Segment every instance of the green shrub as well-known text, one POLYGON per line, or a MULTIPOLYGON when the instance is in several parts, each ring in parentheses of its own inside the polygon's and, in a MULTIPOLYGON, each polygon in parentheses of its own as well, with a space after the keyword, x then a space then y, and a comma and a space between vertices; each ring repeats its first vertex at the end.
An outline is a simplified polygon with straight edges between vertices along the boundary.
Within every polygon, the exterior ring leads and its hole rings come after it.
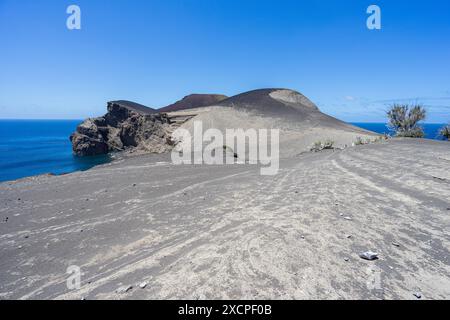
POLYGON ((356 137, 356 141, 353 144, 353 146, 370 144, 375 143, 379 143, 388 140, 388 136, 386 135, 382 136, 377 136, 377 137, 372 139, 370 138, 363 139, 361 136, 356 137))
POLYGON ((440 129, 439 134, 441 136, 445 139, 450 141, 450 124, 449 124, 445 126, 440 129))
POLYGON ((387 114, 389 121, 388 126, 393 132, 394 130, 396 136, 399 137, 424 138, 424 133, 423 128, 419 124, 419 122, 425 120, 426 116, 426 112, 425 108, 421 105, 409 105, 393 104, 387 114))
POLYGON ((328 139, 324 142, 318 141, 314 143, 310 150, 314 152, 318 152, 323 150, 327 150, 334 149, 334 141, 330 139, 328 139))
POLYGON ((328 139, 324 142, 323 147, 323 149, 334 149, 334 143, 336 142, 332 141, 334 140, 328 139))
POLYGON ((356 139, 355 145, 363 145, 364 143, 363 139, 362 138, 358 136, 356 139))

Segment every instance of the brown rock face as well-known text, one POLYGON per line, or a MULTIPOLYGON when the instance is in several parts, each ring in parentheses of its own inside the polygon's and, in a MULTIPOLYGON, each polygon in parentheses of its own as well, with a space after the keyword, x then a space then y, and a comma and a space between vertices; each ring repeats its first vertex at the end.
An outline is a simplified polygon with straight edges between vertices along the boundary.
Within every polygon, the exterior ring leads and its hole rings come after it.
POLYGON ((89 156, 105 154, 116 151, 139 151, 155 153, 169 152, 174 145, 170 137, 170 126, 171 122, 166 113, 176 111, 212 105, 224 100, 227 96, 212 94, 192 94, 175 103, 159 110, 156 110, 134 102, 123 100, 109 102, 107 107, 108 113, 102 117, 85 120, 70 137, 72 144, 74 154, 81 156, 89 156))
POLYGON ((228 96, 216 94, 192 94, 185 97, 181 100, 175 103, 165 107, 158 110, 160 112, 172 112, 189 109, 210 106, 216 104, 221 101, 225 100, 228 96))
POLYGON ((158 153, 170 150, 170 137, 166 130, 169 122, 169 120, 165 114, 158 113, 153 109, 128 101, 114 101, 108 103, 108 112, 105 116, 98 118, 85 120, 70 137, 72 144, 74 154, 81 156, 89 156, 105 154, 116 151, 132 150, 136 149, 148 152, 154 152, 158 153))

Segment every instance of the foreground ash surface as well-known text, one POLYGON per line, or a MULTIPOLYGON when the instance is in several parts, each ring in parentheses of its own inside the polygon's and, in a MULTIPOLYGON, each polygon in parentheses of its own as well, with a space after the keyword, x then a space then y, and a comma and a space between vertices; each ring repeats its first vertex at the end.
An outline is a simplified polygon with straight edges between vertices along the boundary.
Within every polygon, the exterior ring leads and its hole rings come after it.
POLYGON ((395 140, 339 150, 305 154, 282 160, 279 174, 273 177, 261 176, 257 166, 241 165, 219 166, 172 166, 167 156, 144 155, 116 162, 84 172, 54 177, 44 176, 0 184, 0 299, 265 299, 416 299, 414 293, 420 292, 423 299, 450 299, 449 221, 450 213, 450 148, 448 143, 435 141, 395 140), (78 264, 84 273, 80 290, 71 291, 66 288, 67 267, 78 264), (358 257, 359 252, 368 250, 379 252, 379 261, 365 261, 358 257), (372 283, 379 269, 381 287, 373 289, 367 282, 372 283), (122 286, 133 288, 124 293, 116 292, 122 286), (141 282, 148 282, 144 290, 138 286, 141 282))

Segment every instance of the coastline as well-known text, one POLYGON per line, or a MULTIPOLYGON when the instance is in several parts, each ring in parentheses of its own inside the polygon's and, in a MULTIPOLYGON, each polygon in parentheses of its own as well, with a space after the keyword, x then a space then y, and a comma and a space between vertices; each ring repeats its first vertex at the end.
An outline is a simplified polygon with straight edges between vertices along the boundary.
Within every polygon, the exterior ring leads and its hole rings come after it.
MULTIPOLYGON (((43 127, 49 121, 54 124, 60 122, 68 122, 72 124, 68 128, 60 131, 58 139, 63 139, 64 143, 55 151, 59 153, 63 153, 63 156, 52 164, 53 168, 41 170, 37 169, 28 174, 25 172, 16 174, 12 179, 0 179, 0 182, 5 182, 29 178, 41 175, 59 175, 88 170, 99 165, 103 165, 116 160, 99 157, 97 158, 86 157, 86 158, 73 157, 70 144, 68 140, 69 133, 75 130, 77 124, 82 122, 81 120, 15 120, 5 119, 0 121, 8 121, 16 127, 22 122, 31 122, 43 127), (73 168, 68 167, 67 163, 73 163, 69 165, 73 168)), ((349 122, 349 124, 358 126, 360 128, 373 131, 377 133, 383 133, 382 129, 386 125, 383 123, 373 123, 349 122)), ((11 148, 23 148, 21 144, 16 147, 12 144, 18 142, 10 142, 3 140, 3 148, 9 148, 1 151, 6 156, 11 148)), ((6 174, 6 168, 16 168, 11 161, 5 158, 2 166, 2 161, 0 161, 0 177, 3 170, 6 174)), ((43 155, 41 159, 36 159, 36 163, 31 162, 27 164, 30 168, 35 166, 46 159, 47 155, 43 155)), ((435 131, 444 124, 425 124, 425 126, 432 125, 436 128, 431 129, 435 131)), ((46 147, 45 145, 39 146, 39 139, 32 143, 38 148, 46 147)), ((122 157, 119 152, 112 157, 122 157)), ((429 139, 432 139, 429 132, 431 131, 426 130, 429 139)), ((433 140, 438 140, 435 133, 433 140)), ((56 135, 56 133, 51 134, 56 135)))
POLYGON ((447 169, 450 158, 449 143, 422 139, 393 139, 387 142, 353 147, 342 150, 311 153, 281 161, 280 173, 274 177, 260 177, 257 166, 244 165, 216 166, 174 166, 167 162, 149 163, 149 155, 133 157, 84 172, 11 184, 1 184, 0 199, 4 206, 0 213, 1 220, 0 233, 3 270, 1 295, 5 299, 328 299, 414 299, 413 292, 421 291, 424 299, 444 299, 450 296, 448 249, 450 245, 445 228, 450 208, 450 177, 447 169), (80 266, 85 274, 81 290, 71 291, 65 287, 66 267, 74 264, 80 266), (375 268, 381 273, 382 289, 367 290, 367 268, 375 268), (380 253, 380 259, 374 262, 361 260, 357 255, 366 249, 380 253), (125 293, 118 293, 117 289, 125 284, 134 288, 125 293), (148 282, 147 289, 139 289, 137 283, 148 282))

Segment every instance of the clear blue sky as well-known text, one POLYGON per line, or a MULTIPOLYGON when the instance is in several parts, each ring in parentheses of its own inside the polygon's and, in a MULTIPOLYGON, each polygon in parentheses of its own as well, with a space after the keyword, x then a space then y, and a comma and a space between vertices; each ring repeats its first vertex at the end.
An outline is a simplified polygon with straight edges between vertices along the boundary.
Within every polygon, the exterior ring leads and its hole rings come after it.
POLYGON ((390 102, 423 102, 429 109, 428 122, 450 122, 450 0, 411 1, 401 0, 321 0, 287 1, 235 0, 0 0, 0 118, 82 118, 105 114, 106 102, 115 99, 128 99, 153 107, 161 107, 192 93, 220 93, 231 95, 262 87, 284 87, 298 90, 317 103, 323 111, 347 121, 384 121, 384 111, 390 102), (371 4, 378 4, 382 10, 382 28, 379 32, 366 29, 366 9, 371 4), (69 31, 66 27, 66 8, 71 4, 80 5, 82 12, 82 30, 69 31))

